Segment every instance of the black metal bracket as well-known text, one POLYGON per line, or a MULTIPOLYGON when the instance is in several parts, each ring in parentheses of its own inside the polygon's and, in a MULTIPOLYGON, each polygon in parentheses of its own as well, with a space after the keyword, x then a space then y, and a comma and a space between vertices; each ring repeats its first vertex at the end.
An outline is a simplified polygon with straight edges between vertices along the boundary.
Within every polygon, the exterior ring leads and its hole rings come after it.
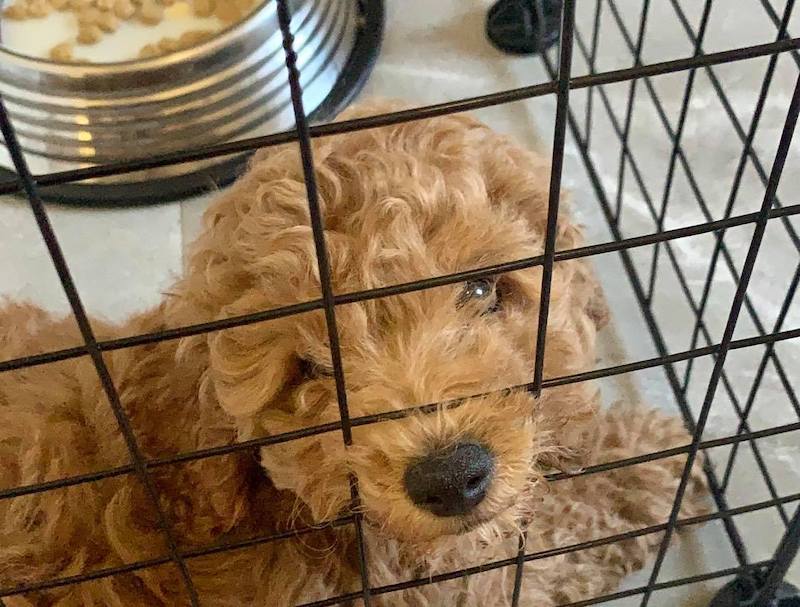
MULTIPOLYGON (((711 602, 709 607, 755 607, 764 581, 755 576, 747 576, 741 576, 724 586, 711 602)), ((800 589, 791 584, 784 582, 779 585, 774 598, 766 605, 769 607, 800 607, 800 589)))
POLYGON ((798 552, 800 545, 800 508, 793 516, 781 541, 775 552, 771 566, 766 570, 740 576, 722 588, 709 607, 800 607, 800 589, 785 581, 785 577, 798 552))
POLYGON ((525 55, 542 53, 557 44, 559 37, 562 0, 498 0, 488 12, 486 24, 486 33, 490 41, 499 49, 510 54, 525 55))

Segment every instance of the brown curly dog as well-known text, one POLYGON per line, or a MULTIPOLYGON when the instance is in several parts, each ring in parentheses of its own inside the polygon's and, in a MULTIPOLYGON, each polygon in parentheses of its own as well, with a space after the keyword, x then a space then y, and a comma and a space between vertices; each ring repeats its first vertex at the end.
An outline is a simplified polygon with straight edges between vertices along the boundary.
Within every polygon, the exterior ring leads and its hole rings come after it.
MULTIPOLYGON (((666 521, 685 457, 665 459, 606 473, 546 483, 544 474, 688 443, 680 421, 634 405, 599 412, 595 388, 584 382, 547 388, 538 400, 525 391, 499 391, 531 380, 542 267, 480 280, 339 306, 337 319, 351 415, 355 417, 478 394, 492 394, 428 413, 353 428, 353 446, 346 449, 339 430, 259 449, 150 468, 165 514, 181 551, 319 524, 348 513, 350 473, 359 481, 371 586, 418 578, 515 555, 521 526, 528 523, 528 552, 580 542, 666 521)), ((456 115, 314 140, 316 168, 335 290, 343 294, 541 254, 549 177, 548 163, 470 118, 456 115)), ((104 354, 144 455, 151 460, 339 420, 324 314, 319 311, 104 354)), ((320 290, 303 177, 296 145, 260 151, 247 174, 210 208, 186 273, 159 307, 116 327, 94 322, 98 337, 108 339, 243 314, 319 298, 320 290)), ((152 506, 135 473, 0 501, 0 584, 5 588, 163 557, 168 552, 152 506)), ((0 374, 0 489, 28 485, 130 464, 128 451, 90 360, 81 358, 0 374)), ((353 526, 326 527, 312 533, 186 560, 204 607, 288 606, 358 590, 361 586, 353 526)), ((522 605, 544 607, 609 592, 624 575, 640 567, 661 536, 654 535, 530 562, 525 566, 522 605)), ((596 329, 605 319, 603 300, 586 264, 572 259, 555 264, 545 363, 546 377, 574 374, 593 366, 596 329)), ((176 564, 157 560, 160 564, 76 585, 9 596, 7 607, 176 607, 189 602, 176 564)), ((510 604, 514 566, 444 582, 374 596, 372 605, 491 607, 510 604)), ((73 320, 55 320, 31 305, 7 304, 1 311, 0 359, 76 345, 79 341, 73 320)), ((558 229, 558 249, 578 246, 581 234, 563 213, 558 229)), ((689 487, 683 515, 703 510, 703 490, 699 472, 689 487)), ((347 113, 348 119, 388 106, 347 113)))

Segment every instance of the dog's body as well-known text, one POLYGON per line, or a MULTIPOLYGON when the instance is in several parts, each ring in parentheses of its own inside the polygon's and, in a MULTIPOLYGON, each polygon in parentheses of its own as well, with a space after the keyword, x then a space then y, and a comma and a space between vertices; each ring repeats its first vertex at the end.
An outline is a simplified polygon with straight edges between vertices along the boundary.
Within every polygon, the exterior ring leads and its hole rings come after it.
MULTIPOLYGON (((664 459, 607 473, 547 483, 545 471, 613 460, 687 443, 686 432, 678 421, 635 406, 598 413, 594 389, 582 382, 547 388, 538 401, 524 391, 498 392, 531 379, 541 268, 532 268, 488 281, 449 286, 336 308, 352 417, 491 392, 430 414, 353 428, 353 446, 345 449, 339 430, 249 451, 150 468, 169 525, 181 551, 320 524, 347 513, 351 472, 359 481, 371 587, 515 557, 522 520, 529 523, 527 552, 567 545, 665 522, 685 458, 664 459), (478 502, 458 514, 435 514, 430 503, 410 498, 408 468, 467 444, 488 452, 492 464, 478 502)), ((341 294, 541 254, 549 172, 546 163, 468 118, 454 116, 315 141, 315 156, 335 289, 341 294)), ((324 317, 320 311, 104 354, 144 458, 151 460, 339 420, 324 317)), ((320 295, 302 174, 294 146, 260 153, 249 171, 207 214, 207 229, 195 247, 187 274, 161 306, 120 326, 93 325, 100 339, 155 331, 315 299, 320 295)), ((27 584, 164 556, 168 552, 147 492, 134 473, 0 502, 0 585, 27 584)), ((0 374, 0 489, 48 481, 130 464, 130 453, 89 358, 82 358, 0 374)), ((354 529, 342 526, 185 561, 205 607, 292 605, 359 590, 361 582, 354 529)), ((640 566, 659 534, 525 564, 522 605, 546 606, 583 599, 612 589, 622 576, 640 566)), ((602 301, 585 264, 569 260, 555 266, 545 366, 548 378, 583 371, 593 365, 595 327, 604 320, 602 301)), ((7 606, 175 606, 189 603, 177 566, 170 562, 74 586, 10 597, 7 606)), ((372 605, 491 607, 510 604, 514 566, 373 597, 372 605)), ((0 313, 0 360, 73 346, 80 341, 73 321, 56 321, 31 306, 8 304, 0 313)), ((697 474, 685 501, 684 515, 702 510, 702 485, 697 474)), ((558 248, 577 246, 578 230, 562 216, 558 232, 558 248)))

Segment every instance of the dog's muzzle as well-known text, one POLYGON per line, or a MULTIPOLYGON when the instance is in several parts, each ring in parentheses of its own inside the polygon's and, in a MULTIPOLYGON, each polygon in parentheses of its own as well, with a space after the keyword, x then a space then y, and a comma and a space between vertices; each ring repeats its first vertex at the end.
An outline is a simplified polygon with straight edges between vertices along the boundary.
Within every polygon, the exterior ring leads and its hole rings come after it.
POLYGON ((491 484, 494 470, 494 458, 486 448, 476 443, 461 443, 450 449, 434 453, 413 463, 407 468, 404 478, 405 489, 412 502, 419 507, 441 517, 466 515, 472 511, 485 497, 491 484))

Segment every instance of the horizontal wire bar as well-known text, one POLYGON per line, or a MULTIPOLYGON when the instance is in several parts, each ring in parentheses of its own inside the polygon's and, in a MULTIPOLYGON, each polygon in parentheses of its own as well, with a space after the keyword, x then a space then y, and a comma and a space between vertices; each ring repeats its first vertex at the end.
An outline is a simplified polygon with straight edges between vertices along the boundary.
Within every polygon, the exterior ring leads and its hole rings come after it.
POLYGON ((184 552, 183 555, 186 559, 193 559, 220 553, 249 548, 275 541, 279 541, 291 538, 321 531, 353 524, 354 520, 352 515, 348 515, 326 522, 297 529, 290 530, 276 534, 265 536, 260 536, 237 541, 233 541, 204 548, 200 548, 184 552))
MULTIPOLYGON (((576 544, 549 549, 524 555, 524 562, 530 562, 600 547, 664 531, 668 525, 664 523, 576 544)), ((411 580, 381 587, 375 590, 375 594, 384 594, 420 586, 421 580, 427 584, 436 583, 473 575, 492 570, 510 566, 516 564, 516 556, 487 564, 420 579, 411 580)), ((743 507, 732 509, 723 513, 713 513, 685 519, 680 522, 681 527, 704 523, 727 516, 734 516, 773 507, 780 503, 784 503, 800 500, 800 494, 793 495, 743 507)))
POLYGON ((11 359, 0 362, 0 372, 10 371, 63 361, 88 355, 88 348, 83 346, 69 348, 11 359))
MULTIPOLYGON (((714 344, 681 352, 630 363, 627 363, 605 368, 552 379, 544 381, 545 387, 575 383, 617 375, 697 358, 716 353, 719 349, 719 344, 714 344)), ((800 328, 773 334, 769 334, 740 339, 731 342, 731 349, 741 349, 749 347, 793 339, 800 337, 800 328)))
MULTIPOLYGON (((168 564, 171 558, 165 556, 82 574, 38 582, 0 590, 0 597, 36 592, 72 585, 168 564)), ((352 517, 348 516, 323 523, 277 534, 257 537, 181 552, 183 558, 192 559, 224 552, 247 548, 346 525, 352 523, 352 517)), ((525 555, 525 561, 537 560, 610 544, 661 531, 666 528, 666 523, 580 543, 537 552, 525 555)), ((417 579, 381 587, 375 594, 381 594, 449 580, 515 564, 516 556, 507 559, 422 579, 417 579)), ((800 492, 777 498, 734 508, 721 512, 710 513, 680 520, 677 526, 682 527, 708 522, 722 518, 753 512, 800 500, 800 492)), ((348 594, 335 598, 335 602, 352 599, 348 594)), ((318 603, 309 603, 302 607, 309 607, 318 603)), ((361 594, 355 593, 356 598, 361 594)))
MULTIPOLYGON (((322 300, 318 299, 262 311, 150 333, 97 342, 100 350, 106 352, 156 343, 248 325, 322 309, 322 300)), ((540 255, 456 273, 334 296, 336 305, 343 305, 414 292, 487 277, 493 275, 541 266, 545 256, 540 255)), ((723 219, 615 241, 611 241, 555 252, 555 258, 557 262, 577 259, 605 254, 703 234, 754 223, 758 216, 756 212, 723 219)), ((76 358, 87 354, 85 347, 76 347, 7 360, 0 362, 0 373, 76 358)), ((778 218, 800 214, 800 203, 770 210, 770 219, 778 218)))
POLYGON ((72 476, 54 480, 31 484, 0 490, 0 500, 15 498, 42 492, 53 491, 77 485, 95 482, 124 475, 129 474, 135 471, 135 467, 131 464, 120 466, 89 473, 72 476))
POLYGON ((171 524, 159 498, 157 489, 144 464, 145 458, 132 427, 132 423, 126 412, 105 360, 97 345, 97 338, 76 285, 64 253, 32 175, 4 102, 0 97, 0 129, 10 158, 17 172, 32 214, 53 266, 79 332, 96 373, 99 385, 116 422, 117 429, 154 513, 157 527, 186 590, 191 607, 201 607, 198 595, 185 562, 179 554, 171 524))
MULTIPOLYGON (((172 561, 171 556, 163 556, 118 566, 104 568, 89 573, 57 578, 6 588, 0 588, 0 598, 10 596, 44 591, 66 586, 78 584, 164 565, 172 561)), ((337 528, 352 523, 352 515, 335 519, 324 523, 266 536, 260 536, 243 540, 211 545, 207 547, 178 552, 181 558, 188 560, 216 554, 253 547, 259 545, 292 538, 332 528, 337 528)))
MULTIPOLYGON (((576 472, 559 472, 546 475, 546 480, 555 481, 569 479, 635 465, 684 454, 690 450, 690 444, 648 453, 623 459, 590 466, 576 472)), ((771 428, 702 441, 700 448, 704 450, 751 440, 756 440, 786 433, 800 431, 800 421, 771 428)))
MULTIPOLYGON (((168 555, 114 567, 105 568, 93 572, 0 589, 0 598, 15 595, 48 590, 104 578, 168 564, 172 560, 168 555)), ((191 559, 241 549, 339 527, 352 523, 352 516, 344 516, 328 522, 271 535, 254 537, 181 552, 182 558, 191 559)), ((661 531, 666 528, 666 523, 567 546, 537 552, 525 555, 526 562, 597 547, 661 531)), ((374 593, 381 594, 470 575, 515 564, 516 556, 507 559, 418 580, 412 580, 378 588, 374 593)), ((683 527, 707 522, 723 518, 756 511, 800 500, 800 493, 794 493, 783 497, 679 520, 678 526, 683 527)), ((707 441, 708 446, 721 446, 733 440, 746 440, 745 436, 707 441)), ((758 432, 766 437, 770 430, 758 432)), ((796 429, 800 429, 800 423, 791 425, 796 429)), ((347 598, 336 597, 337 603, 347 598)), ((588 469, 581 474, 592 472, 588 469)), ((317 603, 302 606, 309 607, 317 603)), ((354 593, 357 598, 361 593, 354 593)))
MULTIPOLYGON (((150 469, 227 455, 250 449, 273 445, 341 430, 341 422, 330 422, 279 434, 252 439, 247 441, 213 447, 145 461, 145 466, 150 469)), ((718 344, 669 355, 546 380, 542 384, 543 389, 573 383, 608 377, 710 355, 717 351, 718 344)), ((97 481, 130 473, 132 466, 122 466, 116 468, 30 485, 0 490, 0 500, 53 490, 84 483, 97 481)), ((429 413, 440 407, 454 407, 472 399, 497 393, 486 393, 438 403, 434 403, 352 418, 351 425, 355 427, 401 419, 416 413, 429 413)), ((734 340, 731 344, 732 350, 779 342, 800 337, 800 328, 775 334, 734 340)), ((737 442, 772 435, 767 431, 744 433, 728 439, 718 439, 702 443, 704 448, 737 442)), ((793 431, 800 428, 799 424, 790 424, 779 426, 774 434, 793 431)), ((528 383, 497 391, 501 393, 514 390, 528 390, 528 383)), ((680 454, 667 449, 670 454, 680 454)))
MULTIPOLYGON (((663 357, 645 360, 567 376, 544 380, 542 387, 546 388, 606 377, 663 365, 667 362, 677 362, 711 354, 717 351, 720 345, 714 345, 663 357)), ((340 422, 330 423, 277 435, 255 439, 242 443, 227 445, 152 461, 148 466, 153 467, 170 464, 176 461, 190 461, 207 457, 207 451, 212 455, 218 455, 255 447, 271 445, 340 429, 340 422)), ((529 390, 533 384, 527 383, 492 392, 464 397, 441 402, 415 406, 352 418, 351 425, 355 427, 405 418, 416 413, 430 413, 441 407, 455 407, 471 399, 518 390, 529 390)), ((796 338, 800 337, 800 328, 773 335, 759 336, 732 341, 730 349, 738 349, 796 338)))
MULTIPOLYGON (((42 175, 35 177, 35 184, 40 187, 70 183, 88 179, 120 175, 145 170, 243 153, 258 149, 297 141, 297 133, 293 130, 264 136, 202 147, 198 149, 153 156, 146 159, 127 161, 42 175)), ((315 138, 328 136, 474 110, 556 93, 557 83, 552 81, 539 84, 460 100, 368 117, 310 127, 310 135, 315 138)), ((663 62, 572 78, 569 85, 572 90, 677 72, 693 68, 722 64, 800 49, 800 37, 785 40, 663 62)), ((0 183, 0 194, 16 193, 22 188, 17 179, 0 183)))
MULTIPOLYGON (((106 352, 173 340, 267 321, 316 310, 322 308, 322 301, 317 299, 272 309, 201 323, 132 336, 98 342, 99 350, 106 352)), ((76 347, 53 352, 34 355, 0 362, 0 373, 79 357, 85 354, 85 348, 76 347)))
MULTIPOLYGON (((471 567, 382 586, 372 589, 373 595, 381 595, 471 576, 517 564, 517 557, 507 558, 471 567)), ((664 523, 566 546, 539 551, 524 555, 524 562, 530 562, 604 546, 663 531, 668 527, 664 523)), ((769 508, 781 504, 800 500, 800 492, 783 497, 745 506, 730 509, 724 512, 716 512, 680 520, 677 526, 684 527, 769 508)), ((357 598, 358 593, 349 593, 309 603, 304 603, 297 607, 325 607, 342 603, 357 598)), ((645 587, 635 594, 643 593, 645 587)), ((766 567, 771 561, 764 561, 766 567)))
POLYGON ((649 589, 653 591, 661 590, 683 586, 719 578, 737 575, 766 568, 772 565, 773 561, 769 559, 757 563, 739 566, 707 573, 649 585, 605 595, 596 598, 559 605, 556 607, 586 607, 632 596, 643 594, 649 589))
MULTIPOLYGON (((772 560, 766 560, 758 563, 720 570, 708 573, 655 584, 652 588, 658 590, 686 585, 717 578, 735 575, 752 570, 763 569, 772 565, 772 560)), ((637 595, 644 593, 647 586, 640 587, 566 604, 560 604, 556 607, 585 607, 610 601, 637 595)), ((325 607, 348 604, 354 599, 359 597, 360 593, 350 593, 327 599, 303 604, 296 607, 325 607)), ((384 587, 374 589, 373 594, 380 595, 384 587)), ((468 575, 473 575, 487 570, 473 571, 468 575)), ((467 576, 453 576, 452 580, 467 576)), ((425 581, 424 585, 432 582, 425 581)), ((410 587, 417 587, 422 584, 410 587)))
POLYGON ((171 563, 172 559, 168 555, 119 566, 104 568, 84 574, 79 574, 46 580, 41 582, 30 583, 14 587, 0 588, 0 598, 36 592, 40 592, 54 589, 98 580, 110 577, 161 566, 171 563))

